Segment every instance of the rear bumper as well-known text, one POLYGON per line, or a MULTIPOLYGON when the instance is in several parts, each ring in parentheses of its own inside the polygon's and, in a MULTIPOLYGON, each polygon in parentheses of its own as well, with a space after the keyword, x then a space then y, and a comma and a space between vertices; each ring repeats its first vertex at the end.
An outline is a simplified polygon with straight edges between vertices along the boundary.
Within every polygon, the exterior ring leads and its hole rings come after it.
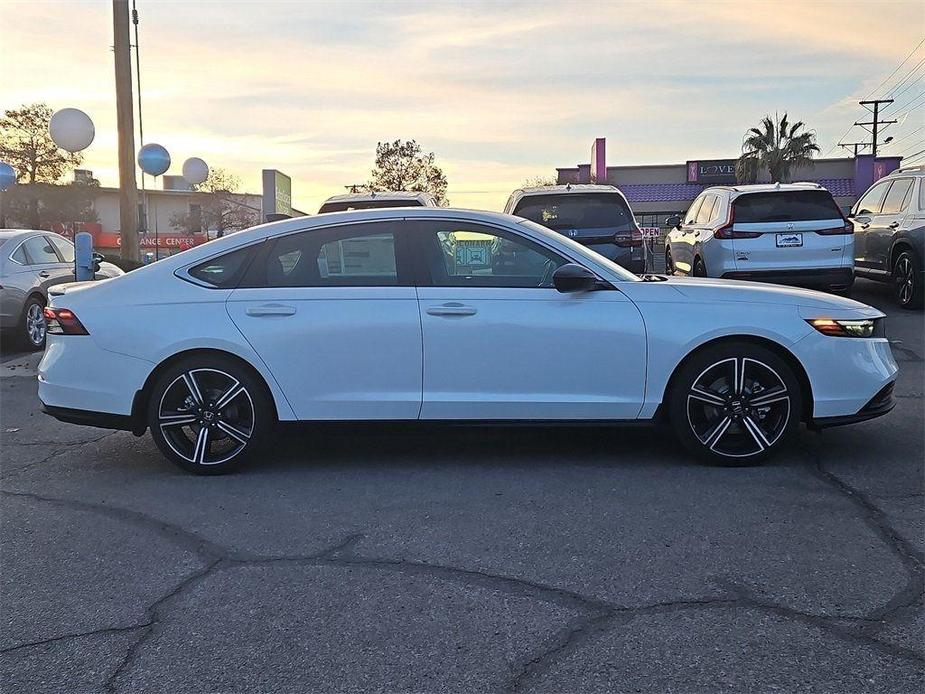
POLYGON ((893 393, 896 381, 891 381, 878 392, 863 408, 853 415, 849 415, 814 418, 808 423, 808 427, 815 430, 858 423, 885 415, 895 407, 895 399, 893 393))
POLYGON ((136 430, 134 419, 130 416, 60 407, 46 405, 42 403, 41 408, 42 412, 53 417, 65 423, 109 429, 132 431, 136 430))
POLYGON ((851 286, 854 280, 854 270, 850 267, 790 270, 733 271, 726 272, 721 275, 721 279, 731 279, 764 282, 805 287, 847 288, 851 286))
POLYGON ((600 242, 585 242, 579 238, 574 238, 573 240, 581 244, 612 261, 629 271, 638 274, 645 271, 645 265, 643 257, 643 252, 641 247, 633 247, 627 248, 618 246, 614 243, 600 242))

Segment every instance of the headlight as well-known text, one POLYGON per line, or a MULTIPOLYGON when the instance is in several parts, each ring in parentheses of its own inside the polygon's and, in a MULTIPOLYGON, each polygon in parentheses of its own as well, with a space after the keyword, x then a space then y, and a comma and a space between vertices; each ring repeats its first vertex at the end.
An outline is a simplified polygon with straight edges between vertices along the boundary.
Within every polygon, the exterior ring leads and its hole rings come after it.
POLYGON ((843 337, 852 337, 865 338, 874 337, 877 330, 878 319, 863 319, 841 320, 822 318, 816 319, 808 319, 807 322, 820 332, 828 336, 843 337))

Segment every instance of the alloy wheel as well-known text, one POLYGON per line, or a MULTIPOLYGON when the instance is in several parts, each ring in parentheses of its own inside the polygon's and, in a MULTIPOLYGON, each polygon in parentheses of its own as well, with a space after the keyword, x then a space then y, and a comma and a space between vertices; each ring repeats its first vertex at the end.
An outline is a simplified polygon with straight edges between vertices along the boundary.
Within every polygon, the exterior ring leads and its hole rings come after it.
POLYGON ((687 395, 687 413, 689 426, 701 444, 720 456, 743 458, 763 453, 777 441, 787 428, 791 412, 791 397, 783 380, 777 372, 765 363, 752 358, 732 357, 717 362, 705 369, 695 380, 687 395))
POLYGON ((904 254, 897 260, 893 275, 895 286, 895 290, 899 303, 905 306, 912 301, 915 291, 915 270, 912 262, 908 255, 904 254))
POLYGON ((230 374, 217 369, 200 368, 186 371, 171 382, 164 392, 158 407, 157 425, 171 449, 184 460, 197 465, 216 465, 227 462, 242 452, 253 436, 256 418, 253 400, 244 385, 230 374))
POLYGON ((26 331, 26 335, 32 345, 39 347, 44 343, 46 332, 46 324, 42 306, 37 303, 31 303, 27 311, 25 323, 26 331))

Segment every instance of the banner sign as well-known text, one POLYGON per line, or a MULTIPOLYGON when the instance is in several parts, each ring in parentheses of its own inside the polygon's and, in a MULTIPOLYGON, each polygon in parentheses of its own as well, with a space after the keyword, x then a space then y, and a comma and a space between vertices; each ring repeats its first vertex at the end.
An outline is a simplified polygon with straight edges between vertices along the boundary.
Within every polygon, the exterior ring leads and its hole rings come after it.
POLYGON ((292 216, 292 190, 291 177, 275 169, 263 169, 262 174, 262 186, 263 190, 262 203, 262 216, 265 221, 268 215, 283 214, 292 216))
POLYGON ((727 184, 732 184, 736 183, 735 167, 736 159, 687 161, 687 182, 692 183, 699 183, 704 185, 727 184))

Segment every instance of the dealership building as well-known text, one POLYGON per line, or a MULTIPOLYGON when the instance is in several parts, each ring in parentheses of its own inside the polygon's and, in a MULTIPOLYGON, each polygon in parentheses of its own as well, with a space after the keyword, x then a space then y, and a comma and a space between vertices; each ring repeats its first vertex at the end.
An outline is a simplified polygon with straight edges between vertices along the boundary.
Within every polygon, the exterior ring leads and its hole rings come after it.
MULTIPOLYGON (((605 138, 597 138, 591 146, 591 162, 571 167, 556 168, 558 184, 607 183, 618 187, 628 200, 641 227, 665 227, 667 218, 686 210, 694 199, 706 188, 716 185, 736 185, 735 159, 693 159, 682 163, 633 166, 613 166, 607 164, 605 138)), ((818 183, 830 191, 841 208, 847 212, 857 199, 877 179, 898 168, 901 157, 879 157, 875 160, 869 154, 851 158, 829 158, 815 159, 810 166, 795 168, 791 173, 792 180, 818 183)), ((767 171, 763 177, 759 176, 759 182, 768 182, 767 171)))

